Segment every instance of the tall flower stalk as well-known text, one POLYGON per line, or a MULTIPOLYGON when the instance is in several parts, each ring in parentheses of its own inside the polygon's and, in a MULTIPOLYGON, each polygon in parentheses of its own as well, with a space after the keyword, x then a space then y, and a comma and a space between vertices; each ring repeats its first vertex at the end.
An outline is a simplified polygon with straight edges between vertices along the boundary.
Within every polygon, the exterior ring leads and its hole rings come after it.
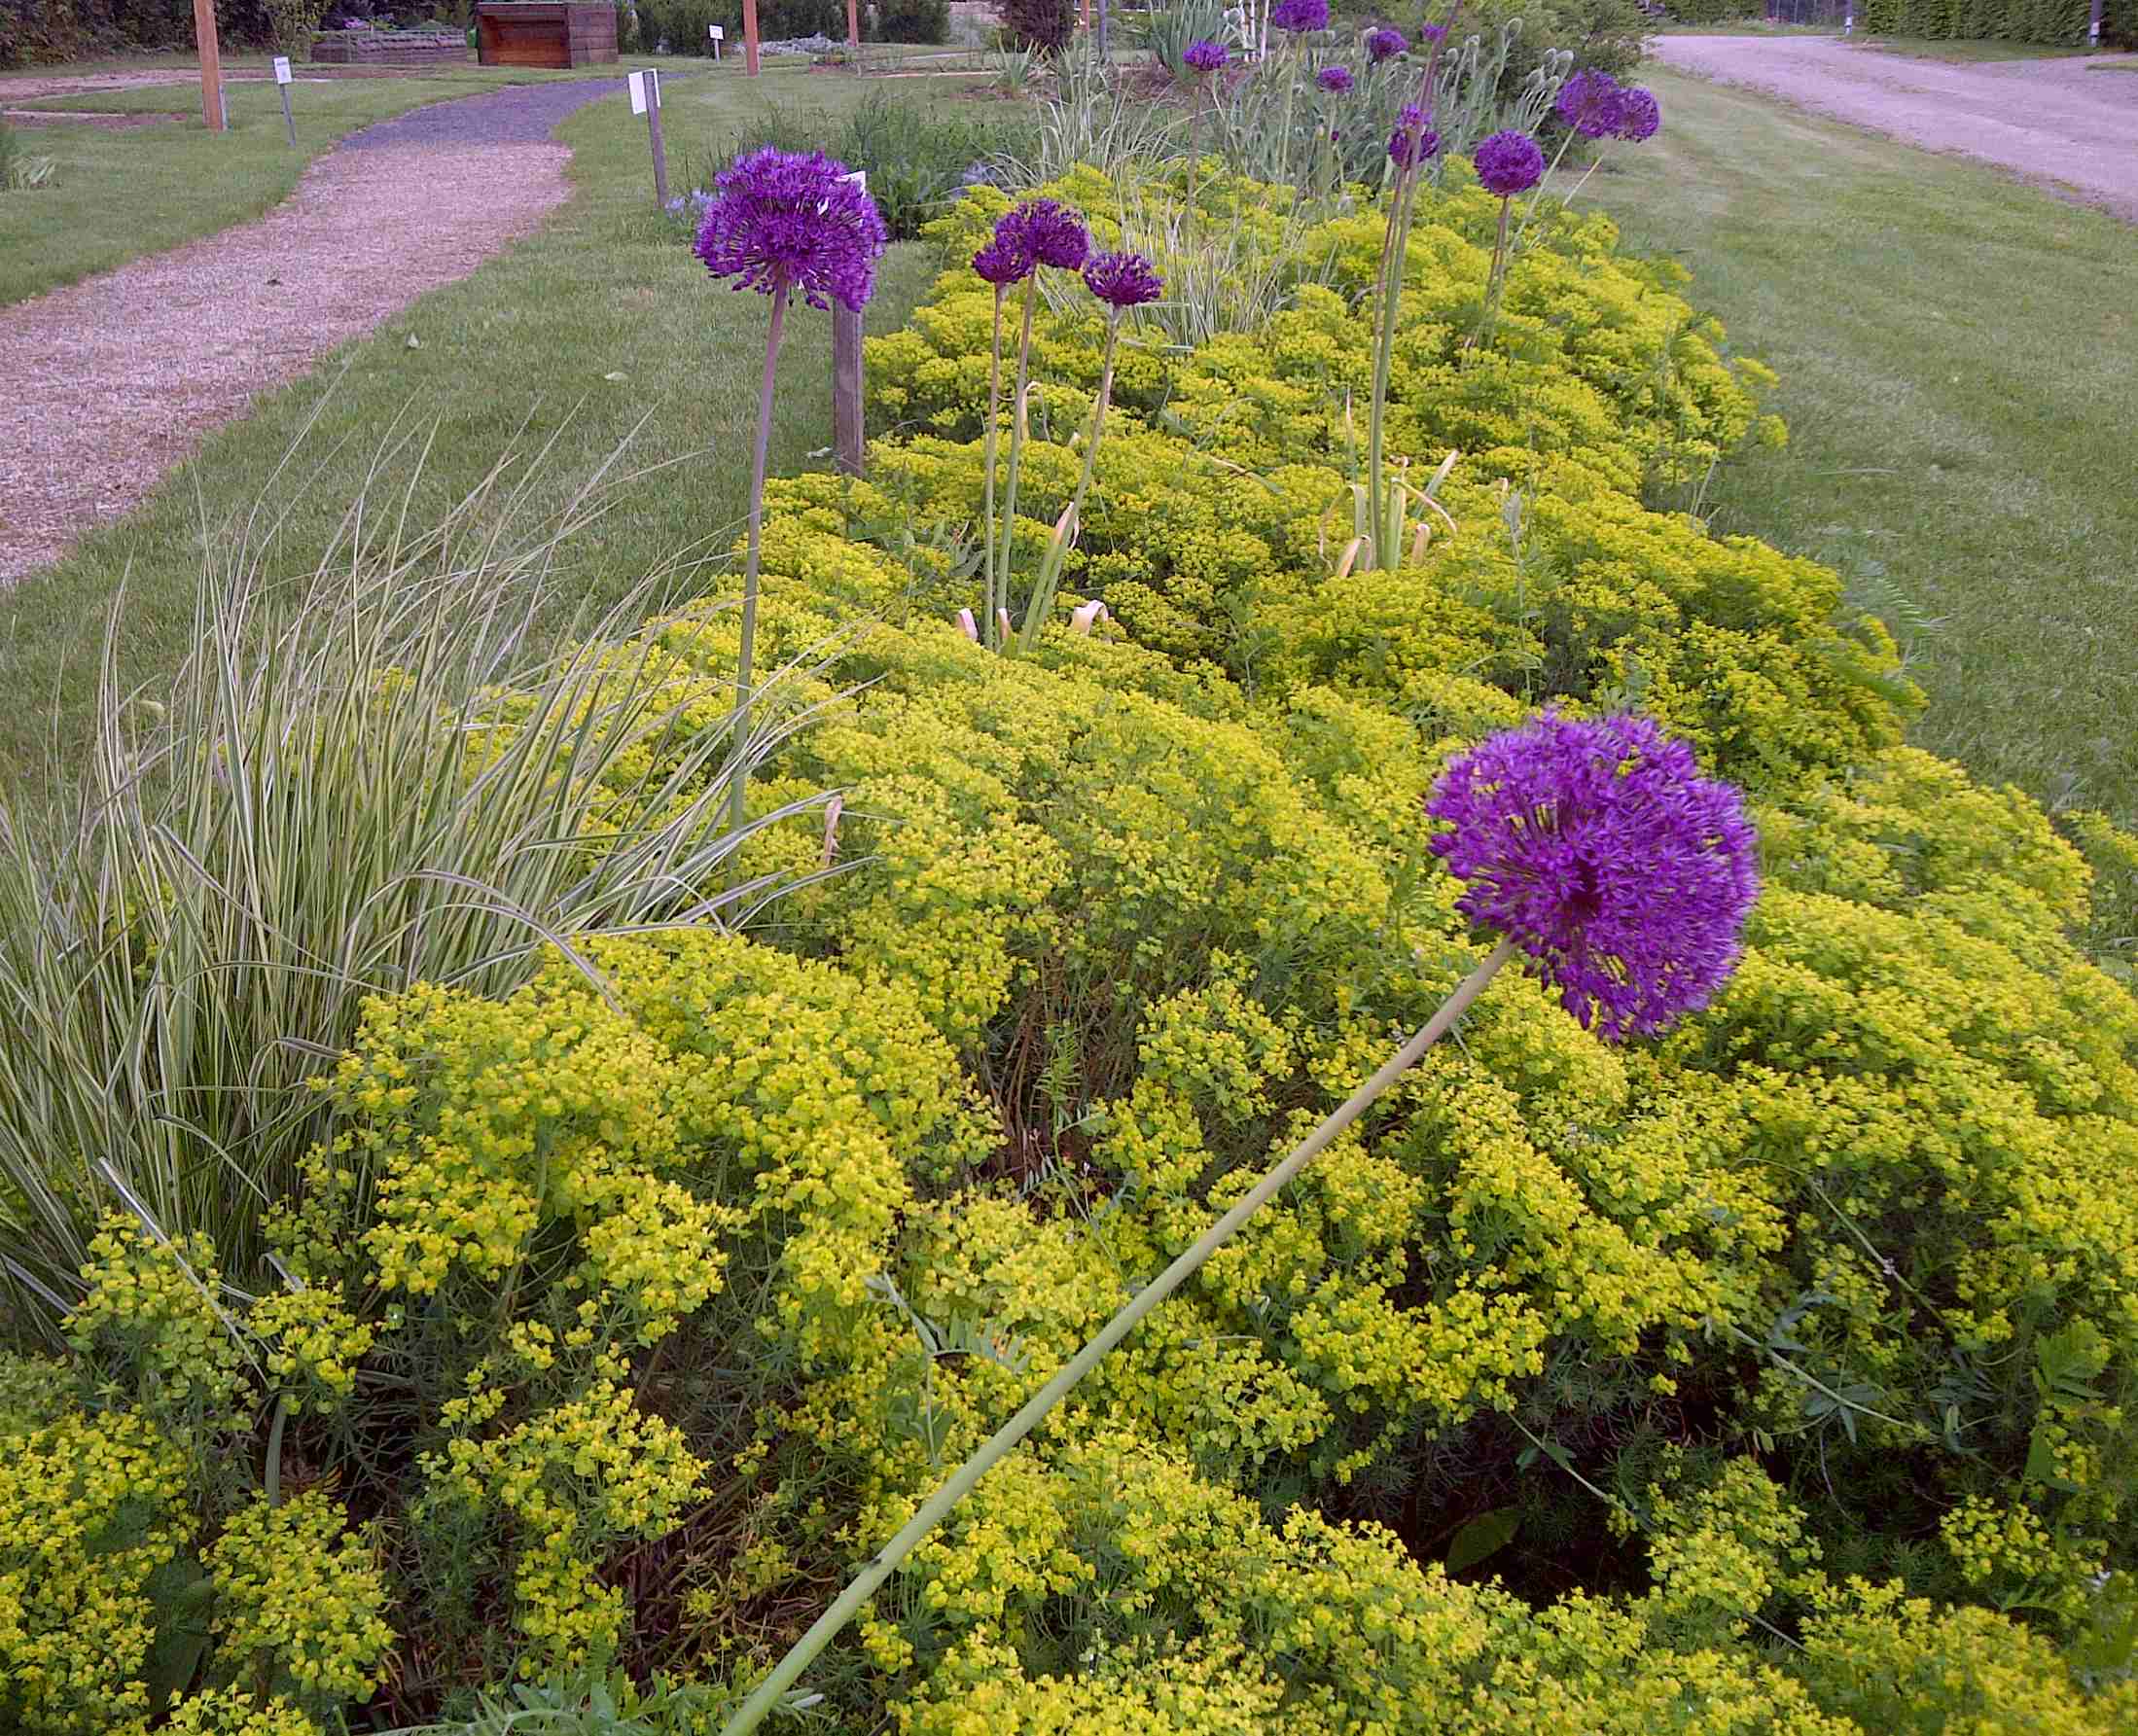
MULTIPOLYGON (((873 203, 843 163, 818 153, 793 154, 766 148, 742 156, 719 176, 693 249, 714 277, 771 297, 754 455, 734 706, 730 721, 731 751, 739 755, 746 714, 753 699, 754 649, 761 565, 762 511, 779 349, 788 301, 798 288, 809 305, 826 310, 832 297, 858 313, 873 294, 875 263, 887 246, 888 232, 873 203)), ((740 826, 746 787, 738 769, 730 789, 730 823, 740 826)))
POLYGON ((1511 205, 1514 197, 1539 185, 1546 171, 1542 148, 1525 132, 1510 129, 1496 133, 1479 142, 1473 159, 1481 185, 1500 199, 1496 243, 1486 285, 1479 327, 1470 342, 1474 345, 1486 339, 1497 317, 1508 265, 1511 205))
POLYGON ((1451 765, 1427 809, 1452 827, 1432 847, 1468 885, 1457 907, 1500 935, 1495 945, 1413 1037, 1123 1308, 931 1496, 848 1585, 730 1718, 722 1736, 754 1731, 810 1663, 909 1555, 1116 1345, 1203 1265, 1259 1210, 1353 1123, 1445 1034, 1513 956, 1525 952, 1580 1019, 1612 1040, 1657 1031, 1710 1001, 1735 966, 1742 923, 1757 893, 1756 840, 1733 787, 1699 778, 1691 750, 1644 718, 1571 721, 1549 713, 1489 740, 1451 765))
POLYGON ((1220 99, 1215 75, 1223 71, 1229 63, 1229 53, 1224 45, 1210 40, 1198 40, 1190 44, 1182 56, 1183 64, 1196 75, 1195 88, 1196 95, 1192 117, 1191 149, 1187 189, 1187 201, 1191 214, 1194 208, 1201 146, 1204 107, 1201 97, 1204 89, 1209 88, 1210 108, 1214 111, 1220 99))
POLYGON ((1037 301, 1037 271, 1041 266, 1074 269, 1082 266, 1089 251, 1089 235, 1077 214, 1052 200, 1043 199, 1019 203, 997 222, 993 240, 975 257, 975 270, 997 287, 994 344, 999 357, 1002 319, 1008 284, 1022 281, 1023 288, 1009 457, 999 539, 993 531, 995 401, 991 388, 987 446, 988 572, 983 640, 990 648, 1003 649, 1010 635, 1005 624, 1017 498, 1028 424, 1030 351, 1037 301))
POLYGON ((1110 399, 1121 322, 1128 308, 1158 300, 1163 281, 1142 255, 1118 251, 1095 256, 1084 268, 1085 284, 1109 308, 1102 359, 1101 378, 1087 441, 1084 459, 1075 492, 1057 526, 1043 560, 1016 642, 1020 652, 1032 649, 1050 613, 1069 548, 1074 544, 1091 480, 1110 399))
POLYGON ((1427 26, 1424 33, 1431 45, 1421 82, 1419 103, 1404 107, 1388 150, 1394 169, 1376 293, 1377 327, 1374 365, 1369 410, 1368 480, 1373 563, 1378 569, 1394 571, 1400 557, 1396 504, 1387 483, 1385 460, 1385 411, 1408 245, 1417 189, 1425 162, 1439 151, 1440 140, 1431 124, 1439 64, 1449 28, 1462 10, 1458 0, 1446 26, 1427 26))

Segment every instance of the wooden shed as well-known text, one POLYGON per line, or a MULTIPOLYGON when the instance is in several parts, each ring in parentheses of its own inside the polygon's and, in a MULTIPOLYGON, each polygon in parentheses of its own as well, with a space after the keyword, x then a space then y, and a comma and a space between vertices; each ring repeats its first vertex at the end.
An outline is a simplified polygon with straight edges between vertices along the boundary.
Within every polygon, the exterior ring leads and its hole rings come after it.
POLYGON ((479 0, 476 13, 479 61, 484 65, 566 68, 619 61, 614 4, 583 4, 570 0, 479 0))

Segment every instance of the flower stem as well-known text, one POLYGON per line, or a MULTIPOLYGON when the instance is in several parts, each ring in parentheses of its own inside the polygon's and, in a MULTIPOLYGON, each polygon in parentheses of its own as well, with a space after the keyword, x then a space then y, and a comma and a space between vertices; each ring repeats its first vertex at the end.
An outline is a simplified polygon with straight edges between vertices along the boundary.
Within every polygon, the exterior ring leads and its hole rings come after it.
POLYGON ((730 830, 739 830, 744 817, 745 770, 742 755, 742 721, 753 696, 751 687, 761 556, 762 512, 773 403, 776 361, 789 289, 783 282, 772 293, 748 519, 748 544, 742 603, 741 635, 736 670, 736 701, 730 724, 732 764, 729 818, 730 830))
POLYGON ((1035 313, 1037 267, 1025 281, 1014 402, 1011 443, 1001 534, 998 546, 1000 573, 992 587, 995 609, 1007 608, 1013 556, 1015 521, 1026 432, 1030 346, 1035 313))
POLYGON ((723 1728, 722 1736, 744 1736, 755 1729, 811 1662, 923 1539, 959 1504, 1134 1327, 1206 1262, 1253 1215, 1347 1128, 1451 1027, 1513 954, 1514 941, 1503 939, 1485 960, 1458 986, 1424 1027, 1212 1226, 1146 1287, 931 1496, 788 1652, 723 1728))
POLYGON ((1116 308, 1109 317, 1102 360, 1102 375, 1080 477, 1070 507, 1046 553, 1017 640, 1017 650, 1028 651, 1036 644, 1040 630, 1050 611, 1068 550, 1081 523, 1081 511, 1094 474, 1096 453, 1110 399, 1121 312, 1116 308))
POLYGON ((995 488, 998 441, 999 396, 1002 368, 1002 326, 1007 285, 997 284, 995 292, 990 380, 984 441, 984 463, 985 473, 983 521, 985 578, 984 582, 983 637, 989 648, 998 646, 993 620, 996 606, 995 527, 995 488))

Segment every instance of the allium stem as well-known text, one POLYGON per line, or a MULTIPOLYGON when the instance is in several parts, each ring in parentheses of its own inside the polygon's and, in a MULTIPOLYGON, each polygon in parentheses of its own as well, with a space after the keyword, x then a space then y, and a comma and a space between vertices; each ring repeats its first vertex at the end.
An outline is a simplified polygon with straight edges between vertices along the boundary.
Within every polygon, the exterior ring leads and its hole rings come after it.
POLYGON ((907 1557, 998 1462, 1007 1456, 1105 1356, 1235 1234, 1242 1224, 1344 1131, 1441 1039, 1514 952, 1514 942, 1503 939, 1434 1014, 1428 1023, 1212 1226, 1146 1287, 931 1496, 787 1653, 723 1728, 722 1736, 744 1736, 758 1725, 812 1661, 907 1557))
POLYGON ((762 514, 773 404, 776 363, 789 289, 783 282, 772 291, 748 517, 748 543, 742 603, 740 645, 736 668, 736 700, 730 724, 732 778, 730 798, 730 827, 738 831, 744 818, 745 763, 742 749, 744 717, 752 699, 751 687, 761 557, 762 514))
POLYGON ((1474 348, 1489 340, 1496 319, 1504 280, 1508 249, 1509 216, 1512 199, 1502 197, 1496 243, 1485 292, 1479 329, 1465 347, 1474 348))
POLYGON ((1121 315, 1118 310, 1109 316, 1102 359, 1102 375, 1079 479, 1070 507, 1046 553, 1017 639, 1017 650, 1028 651, 1037 643, 1039 633, 1050 612, 1069 548, 1081 524, 1081 512, 1095 471, 1095 458, 1110 398, 1121 315))
POLYGON ((995 549, 996 464, 998 444, 999 395, 1002 367, 1002 326, 1007 285, 997 284, 995 290, 989 393, 984 439, 984 465, 985 473, 983 517, 985 590, 982 618, 984 638, 990 648, 1000 648, 993 621, 997 605, 995 549))
POLYGON ((1025 279, 1014 402, 1013 423, 999 551, 999 576, 992 589, 997 609, 1007 608, 1014 549, 1014 529, 1025 439, 1029 376, 1029 357, 1035 311, 1037 270, 1025 279))

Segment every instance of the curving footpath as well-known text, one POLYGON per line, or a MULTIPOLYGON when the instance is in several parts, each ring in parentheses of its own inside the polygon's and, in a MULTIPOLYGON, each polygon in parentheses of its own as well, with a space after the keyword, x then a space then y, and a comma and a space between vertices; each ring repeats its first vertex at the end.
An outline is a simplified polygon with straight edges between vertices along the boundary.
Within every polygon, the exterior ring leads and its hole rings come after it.
POLYGON ((1877 52, 1826 37, 1679 35, 1653 39, 1651 56, 1672 70, 1774 95, 1799 106, 1935 151, 1972 157, 2070 196, 2138 222, 2138 72, 2090 70, 2087 58, 2069 57, 1954 65, 1877 52))
POLYGON ((253 397, 305 373, 322 353, 375 327, 431 289, 464 277, 568 199, 568 150, 551 140, 552 129, 588 101, 621 90, 615 77, 519 87, 420 108, 353 134, 310 165, 291 196, 265 217, 0 311, 0 585, 58 558, 83 533, 130 510, 214 429, 244 414, 253 397))

